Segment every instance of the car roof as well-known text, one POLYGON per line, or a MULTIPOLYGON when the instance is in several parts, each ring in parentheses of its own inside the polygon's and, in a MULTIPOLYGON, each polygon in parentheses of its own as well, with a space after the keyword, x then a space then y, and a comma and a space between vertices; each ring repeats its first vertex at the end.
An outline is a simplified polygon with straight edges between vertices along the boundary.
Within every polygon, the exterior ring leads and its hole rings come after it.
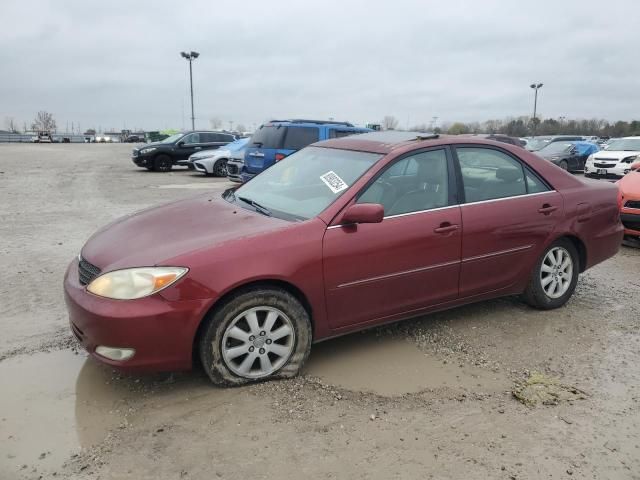
MULTIPOLYGON (((440 135, 429 133, 397 131, 387 130, 389 131, 375 131, 352 136, 331 139, 315 143, 313 145, 327 148, 331 148, 360 151, 385 154, 402 147, 419 143, 425 141, 433 141, 442 138, 440 135)), ((473 137, 466 136, 463 138, 471 140, 473 137)), ((486 141, 493 144, 498 142, 494 142, 486 141)), ((451 138, 454 136, 447 136, 451 138)))
POLYGON ((356 128, 352 123, 348 122, 344 122, 329 120, 300 119, 288 119, 284 120, 272 120, 263 124, 266 126, 270 124, 287 125, 313 126, 322 125, 334 125, 338 126, 356 128))

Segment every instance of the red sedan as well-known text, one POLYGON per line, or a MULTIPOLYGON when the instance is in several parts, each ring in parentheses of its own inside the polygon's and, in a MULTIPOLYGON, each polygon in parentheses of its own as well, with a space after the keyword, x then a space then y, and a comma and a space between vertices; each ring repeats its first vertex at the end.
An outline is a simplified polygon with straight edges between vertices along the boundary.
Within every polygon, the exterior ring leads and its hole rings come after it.
POLYGON ((198 357, 213 382, 233 386, 258 379, 295 376, 300 370, 313 342, 381 324, 491 298, 519 294, 533 307, 545 309, 561 307, 572 295, 580 273, 617 253, 624 231, 618 215, 617 187, 607 182, 587 184, 550 163, 515 146, 473 138, 425 136, 404 132, 378 132, 319 142, 284 159, 243 186, 219 195, 206 194, 134 214, 116 221, 91 237, 66 272, 64 284, 72 331, 93 357, 115 367, 143 370, 187 370, 198 357))

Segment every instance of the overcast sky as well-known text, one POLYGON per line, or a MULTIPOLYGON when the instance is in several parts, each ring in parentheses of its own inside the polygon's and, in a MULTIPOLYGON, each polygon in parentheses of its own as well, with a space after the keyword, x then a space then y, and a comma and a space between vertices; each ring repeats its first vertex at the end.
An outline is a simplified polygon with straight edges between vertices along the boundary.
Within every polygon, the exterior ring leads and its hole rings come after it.
POLYGON ((0 130, 6 116, 30 123, 38 109, 53 112, 60 128, 77 121, 82 127, 163 129, 189 127, 188 62, 179 56, 181 50, 196 50, 202 55, 194 63, 195 114, 197 127, 208 127, 212 117, 250 127, 270 118, 313 117, 347 120, 360 124, 380 121, 385 114, 397 116, 401 127, 429 122, 436 115, 441 122, 482 120, 532 114, 533 102, 532 82, 543 82, 537 111, 543 116, 575 118, 640 119, 640 1, 634 0, 477 1, 329 0, 314 2, 296 0, 110 1, 2 0, 0 18, 0 130))

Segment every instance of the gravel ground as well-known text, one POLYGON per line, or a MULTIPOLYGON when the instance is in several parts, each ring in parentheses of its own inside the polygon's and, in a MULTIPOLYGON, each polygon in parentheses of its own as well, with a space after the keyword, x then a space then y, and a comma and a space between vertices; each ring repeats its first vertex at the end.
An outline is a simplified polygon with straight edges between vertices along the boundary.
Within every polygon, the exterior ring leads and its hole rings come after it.
POLYGON ((90 361, 68 333, 60 283, 66 266, 94 230, 119 216, 207 189, 222 191, 229 183, 180 170, 165 175, 138 169, 129 161, 130 145, 0 145, 0 267, 6 276, 0 286, 0 383, 0 479, 73 478, 131 479, 292 478, 493 478, 516 479, 563 478, 640 478, 640 318, 637 300, 640 289, 640 250, 623 246, 617 256, 582 275, 575 295, 565 307, 551 312, 537 312, 511 298, 476 304, 315 345, 304 374, 296 379, 232 389, 214 389, 201 372, 134 377, 120 374, 90 361))

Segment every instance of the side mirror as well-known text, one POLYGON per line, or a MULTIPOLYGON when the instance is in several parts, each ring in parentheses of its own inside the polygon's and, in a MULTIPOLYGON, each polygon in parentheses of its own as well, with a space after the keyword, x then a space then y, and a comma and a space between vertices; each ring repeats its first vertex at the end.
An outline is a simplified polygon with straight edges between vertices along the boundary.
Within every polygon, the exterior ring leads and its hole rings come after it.
POLYGON ((630 168, 633 171, 640 171, 640 162, 636 162, 632 164, 630 168))
POLYGON ((384 208, 381 204, 366 203, 361 204, 355 204, 347 208, 347 209, 342 218, 341 223, 344 224, 373 223, 378 223, 382 222, 384 215, 384 208))
POLYGON ((178 147, 183 147, 185 144, 185 142, 183 141, 179 141, 177 144, 178 147))

